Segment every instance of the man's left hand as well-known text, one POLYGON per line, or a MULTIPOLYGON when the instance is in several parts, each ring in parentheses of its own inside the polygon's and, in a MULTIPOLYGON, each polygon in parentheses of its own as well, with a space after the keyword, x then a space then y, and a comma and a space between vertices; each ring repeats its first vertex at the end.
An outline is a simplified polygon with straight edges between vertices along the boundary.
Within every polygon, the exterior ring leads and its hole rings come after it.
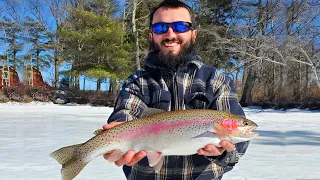
POLYGON ((220 142, 220 146, 222 147, 217 147, 211 144, 207 145, 203 148, 198 150, 198 155, 211 156, 219 156, 225 151, 226 151, 230 152, 234 150, 235 146, 235 145, 228 141, 224 140, 220 142))

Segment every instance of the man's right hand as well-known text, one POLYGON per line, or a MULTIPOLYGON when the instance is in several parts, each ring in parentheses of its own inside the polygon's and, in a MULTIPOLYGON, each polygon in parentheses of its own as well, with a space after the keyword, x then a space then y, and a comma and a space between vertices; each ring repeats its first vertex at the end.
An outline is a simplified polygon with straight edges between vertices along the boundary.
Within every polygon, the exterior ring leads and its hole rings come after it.
MULTIPOLYGON (((130 150, 126 152, 119 160, 115 161, 115 165, 119 166, 128 165, 126 166, 131 166, 135 164, 145 157, 147 152, 142 150, 136 153, 132 150, 130 150)), ((108 124, 103 126, 103 129, 106 130, 113 128, 113 127, 118 125, 124 122, 112 122, 108 124)), ((105 157, 106 161, 111 154, 111 153, 108 153, 104 155, 104 159, 105 157)))

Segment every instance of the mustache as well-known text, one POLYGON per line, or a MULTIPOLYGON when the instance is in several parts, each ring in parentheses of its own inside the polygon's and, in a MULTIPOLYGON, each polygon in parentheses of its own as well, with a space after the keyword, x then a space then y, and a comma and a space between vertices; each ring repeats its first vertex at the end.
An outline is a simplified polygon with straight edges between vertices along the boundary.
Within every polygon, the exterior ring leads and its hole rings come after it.
POLYGON ((181 40, 177 38, 169 39, 167 39, 169 38, 165 39, 162 41, 161 42, 162 45, 165 43, 169 42, 173 42, 180 43, 181 45, 182 41, 181 40))

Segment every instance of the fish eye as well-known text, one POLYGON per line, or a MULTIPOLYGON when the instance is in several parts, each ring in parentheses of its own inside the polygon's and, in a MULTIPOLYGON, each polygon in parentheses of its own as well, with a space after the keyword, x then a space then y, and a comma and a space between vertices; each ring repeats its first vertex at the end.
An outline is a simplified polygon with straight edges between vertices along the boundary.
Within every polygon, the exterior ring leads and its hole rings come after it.
POLYGON ((248 126, 249 124, 249 122, 248 121, 244 121, 243 125, 244 123, 244 126, 248 126))

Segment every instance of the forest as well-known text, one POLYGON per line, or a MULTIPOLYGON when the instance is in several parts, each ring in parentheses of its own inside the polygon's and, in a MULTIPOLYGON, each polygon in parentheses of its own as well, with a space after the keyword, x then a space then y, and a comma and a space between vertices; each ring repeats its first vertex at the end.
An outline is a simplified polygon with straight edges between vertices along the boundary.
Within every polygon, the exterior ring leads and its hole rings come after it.
MULTIPOLYGON (((153 7, 160 3, 160 0, 9 0, 0 2, 0 67, 9 66, 17 70, 32 66, 43 72, 48 72, 52 77, 52 89, 48 90, 35 88, 24 85, 20 87, 2 88, 0 95, 6 96, 10 100, 10 93, 15 92, 29 101, 33 100, 35 92, 51 99, 53 90, 65 90, 73 102, 84 103, 102 104, 111 106, 123 82, 133 71, 143 69, 143 62, 149 50, 149 15, 153 7), (85 85, 87 79, 94 79, 96 83, 96 91, 89 91, 80 87, 81 76, 85 85), (108 82, 110 86, 105 92, 101 90, 101 82, 108 82), (93 103, 92 99, 98 100, 93 103)), ((320 1, 316 0, 184 0, 188 5, 194 9, 196 16, 196 28, 198 32, 197 43, 198 53, 206 64, 216 67, 231 77, 235 82, 240 103, 244 106, 258 105, 268 108, 303 108, 320 109, 320 1)))

